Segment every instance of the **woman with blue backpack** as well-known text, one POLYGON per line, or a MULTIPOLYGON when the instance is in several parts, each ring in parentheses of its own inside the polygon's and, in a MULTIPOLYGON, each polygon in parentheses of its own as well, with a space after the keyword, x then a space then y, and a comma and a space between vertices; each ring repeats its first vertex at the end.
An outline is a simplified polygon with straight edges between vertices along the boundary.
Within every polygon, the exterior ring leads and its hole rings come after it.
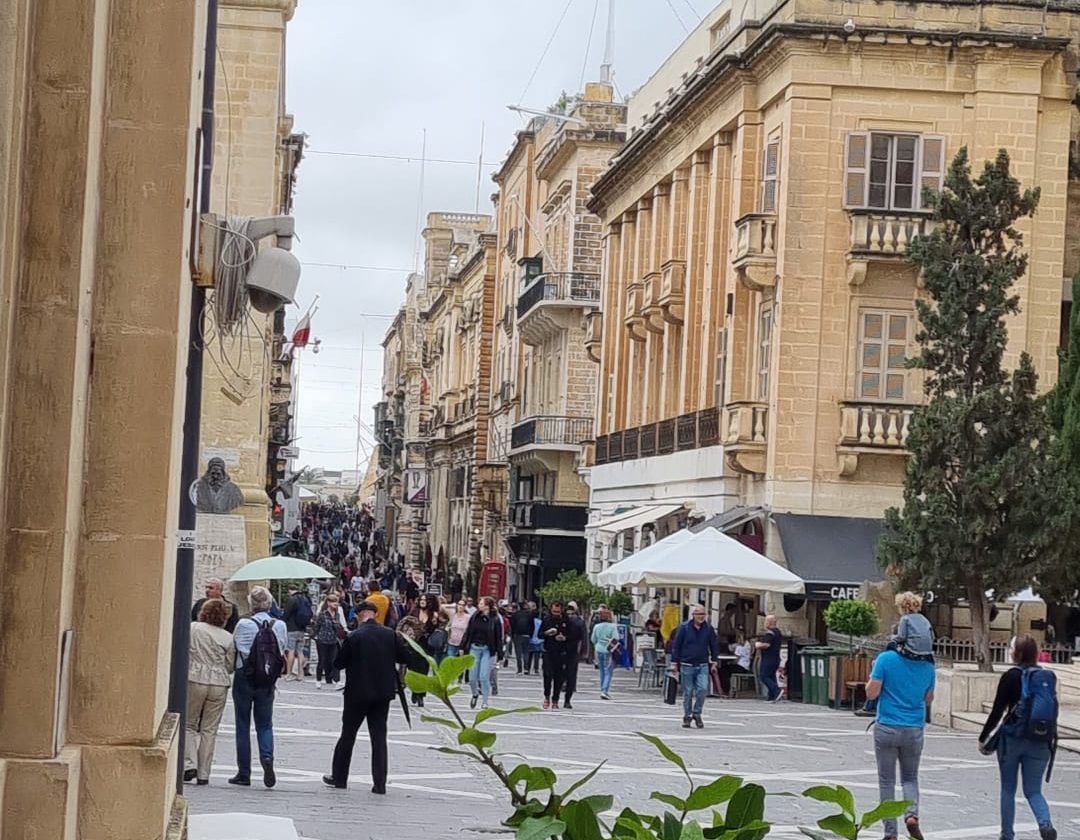
POLYGON ((1014 840, 1015 803, 1019 775, 1023 792, 1036 819, 1042 840, 1057 840, 1057 832, 1052 823, 1049 806, 1042 792, 1043 777, 1049 780, 1057 744, 1058 699, 1055 672, 1038 666, 1039 646, 1029 635, 1013 638, 1010 648, 1014 667, 1001 676, 992 710, 979 739, 979 749, 984 754, 997 753, 1000 777, 1001 840, 1014 840))

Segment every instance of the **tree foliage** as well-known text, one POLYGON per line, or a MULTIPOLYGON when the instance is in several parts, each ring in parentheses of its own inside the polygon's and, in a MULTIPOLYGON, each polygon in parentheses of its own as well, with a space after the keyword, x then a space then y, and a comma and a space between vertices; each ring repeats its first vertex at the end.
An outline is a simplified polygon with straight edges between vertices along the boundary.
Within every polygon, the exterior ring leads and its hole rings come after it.
POLYGON ((849 636, 849 645, 853 648, 853 638, 871 636, 877 633, 879 623, 876 607, 868 601, 857 599, 833 601, 824 612, 824 619, 827 627, 835 632, 849 636))
POLYGON ((633 611, 633 600, 631 596, 621 590, 615 590, 604 596, 604 601, 611 610, 614 616, 629 616, 633 611))
POLYGON ((545 605, 557 600, 564 602, 575 601, 581 615, 587 615, 590 609, 601 603, 605 602, 606 594, 602 588, 593 584, 585 574, 577 571, 566 570, 562 572, 553 580, 546 583, 540 590, 540 595, 545 605))
POLYGON ((903 584, 931 588, 945 597, 965 597, 970 605, 977 661, 982 669, 990 670, 988 589, 1003 597, 1028 585, 1044 570, 1059 562, 1061 529, 1071 518, 1069 496, 1060 465, 1053 453, 1044 402, 1036 396, 1037 377, 1029 355, 1021 353, 1017 369, 1007 372, 1003 363, 1008 337, 1006 318, 1019 314, 1020 302, 1012 287, 1025 273, 1028 261, 1015 222, 1035 214, 1039 189, 1021 190, 1004 150, 973 180, 966 150, 962 148, 950 166, 942 193, 926 193, 925 200, 933 210, 934 230, 911 241, 907 258, 920 269, 927 295, 915 302, 921 326, 916 338, 921 349, 909 364, 924 371, 926 404, 916 409, 907 443, 912 456, 908 463, 902 508, 887 510, 885 528, 878 547, 879 561, 898 574, 903 584))

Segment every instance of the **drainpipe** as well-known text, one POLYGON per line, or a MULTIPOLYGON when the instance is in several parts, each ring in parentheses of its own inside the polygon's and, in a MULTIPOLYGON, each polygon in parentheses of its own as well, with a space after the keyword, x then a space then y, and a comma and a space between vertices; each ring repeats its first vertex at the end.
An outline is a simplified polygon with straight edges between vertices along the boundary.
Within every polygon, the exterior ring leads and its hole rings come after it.
MULTIPOLYGON (((192 291, 186 371, 185 408, 183 428, 178 530, 187 540, 178 542, 177 553, 168 709, 179 715, 179 746, 176 773, 177 795, 183 795, 184 746, 190 635, 190 610, 193 599, 195 507, 188 490, 198 477, 203 368, 203 349, 199 341, 205 304, 205 288, 193 284, 192 291)), ((213 160, 218 8, 218 0, 208 0, 203 79, 203 105, 200 131, 201 167, 199 186, 199 214, 210 212, 213 160)))

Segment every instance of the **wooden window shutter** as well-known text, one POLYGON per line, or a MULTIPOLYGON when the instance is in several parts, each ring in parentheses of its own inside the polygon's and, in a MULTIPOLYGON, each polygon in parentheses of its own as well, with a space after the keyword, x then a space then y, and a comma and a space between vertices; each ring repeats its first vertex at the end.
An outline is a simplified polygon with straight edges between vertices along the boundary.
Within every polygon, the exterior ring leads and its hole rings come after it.
POLYGON ((768 142, 765 149, 762 182, 762 192, 761 213, 776 213, 780 142, 777 138, 768 142))
POLYGON ((943 136, 937 135, 923 135, 921 145, 920 192, 919 207, 923 206, 921 195, 922 189, 941 190, 943 186, 944 173, 946 165, 945 152, 945 140, 943 136))
POLYGON ((844 208, 849 209, 856 209, 865 207, 867 203, 868 171, 869 167, 870 133, 865 131, 853 131, 847 135, 844 176, 844 208))

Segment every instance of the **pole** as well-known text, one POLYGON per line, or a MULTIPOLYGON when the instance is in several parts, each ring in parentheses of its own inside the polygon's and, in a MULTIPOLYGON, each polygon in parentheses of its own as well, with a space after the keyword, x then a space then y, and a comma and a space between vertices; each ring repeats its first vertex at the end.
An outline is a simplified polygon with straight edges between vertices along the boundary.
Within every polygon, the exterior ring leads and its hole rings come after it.
POLYGON ((478 161, 477 180, 476 185, 475 208, 474 212, 478 215, 480 210, 480 205, 481 189, 483 169, 483 161, 485 138, 485 124, 483 121, 481 126, 480 147, 478 161))
MULTIPOLYGON (((205 303, 205 289, 193 285, 189 324, 182 448, 178 529, 181 535, 189 539, 189 543, 178 542, 173 607, 173 619, 168 710, 179 715, 178 740, 179 744, 176 780, 178 794, 183 794, 184 750, 190 634, 189 613, 193 599, 194 553, 193 541, 196 525, 196 508, 188 490, 198 477, 203 367, 201 332, 205 303)), ((218 0, 208 0, 203 83, 203 104, 200 129, 202 154, 199 207, 201 213, 209 213, 213 169, 218 0)))
POLYGON ((360 468, 361 428, 363 408, 364 346, 364 333, 361 331, 360 350, 359 394, 358 399, 357 430, 356 435, 355 460, 354 463, 356 470, 359 474, 360 468))
POLYGON ((601 66, 600 75, 600 81, 604 83, 611 83, 612 79, 612 71, 614 56, 615 20, 615 0, 609 0, 608 5, 608 18, 603 62, 601 66))

